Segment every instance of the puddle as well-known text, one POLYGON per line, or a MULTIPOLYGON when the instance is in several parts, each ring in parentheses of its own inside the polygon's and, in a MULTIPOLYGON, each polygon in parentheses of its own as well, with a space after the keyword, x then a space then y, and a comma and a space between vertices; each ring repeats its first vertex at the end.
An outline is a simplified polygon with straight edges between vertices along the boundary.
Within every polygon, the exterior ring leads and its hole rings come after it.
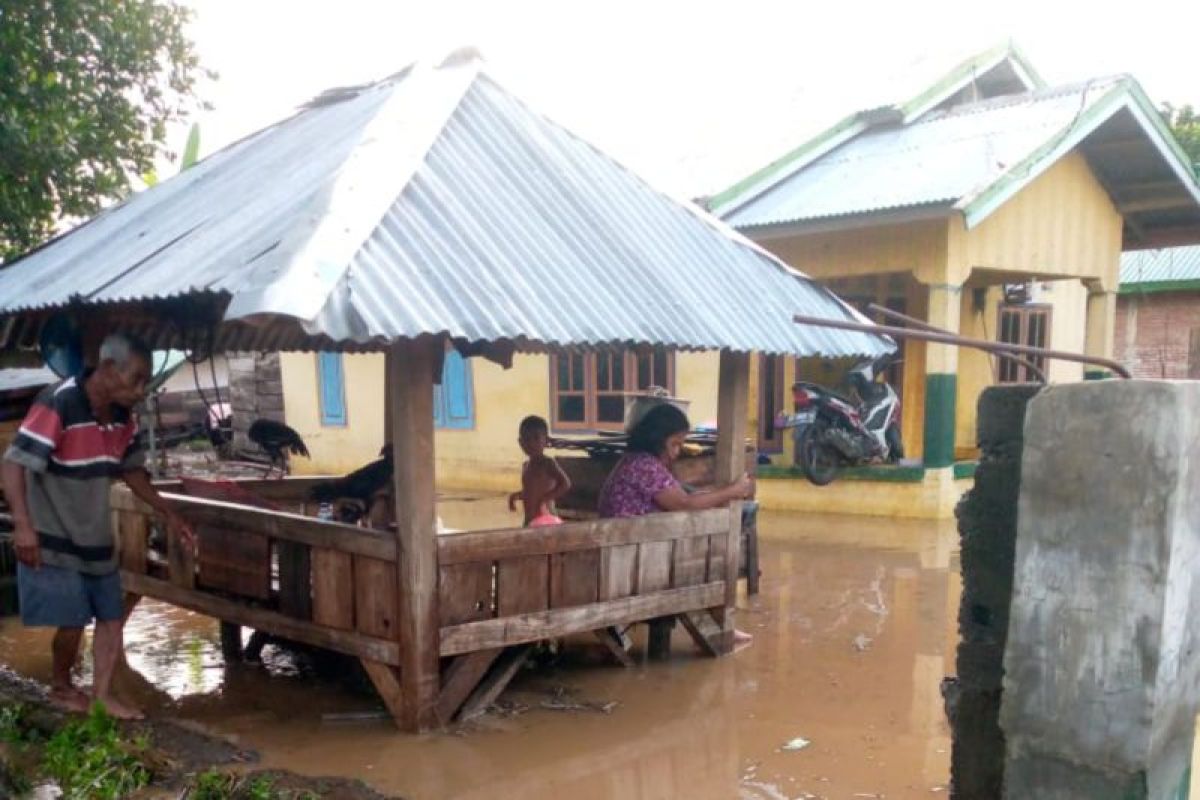
MULTIPOLYGON (((762 594, 740 600, 739 626, 756 636, 752 647, 719 661, 697 656, 679 629, 671 662, 624 669, 596 660, 588 642, 570 645, 559 664, 525 672, 504 697, 506 711, 446 732, 418 737, 397 734, 377 713, 378 701, 352 682, 346 666, 329 667, 267 645, 263 666, 224 667, 215 621, 151 601, 142 601, 127 630, 128 659, 136 674, 122 676, 122 687, 155 714, 176 716, 229 736, 262 752, 265 765, 306 773, 360 777, 379 790, 412 798, 670 798, 902 798, 934 796, 948 784, 949 738, 938 688, 941 677, 952 673, 958 582, 954 524, 765 513, 760 523, 762 594)), ((0 620, 0 661, 43 681, 49 674, 48 633, 23 629, 14 619, 0 620)), ((492 528, 511 520, 499 499, 445 502, 440 510, 447 526, 492 528)))

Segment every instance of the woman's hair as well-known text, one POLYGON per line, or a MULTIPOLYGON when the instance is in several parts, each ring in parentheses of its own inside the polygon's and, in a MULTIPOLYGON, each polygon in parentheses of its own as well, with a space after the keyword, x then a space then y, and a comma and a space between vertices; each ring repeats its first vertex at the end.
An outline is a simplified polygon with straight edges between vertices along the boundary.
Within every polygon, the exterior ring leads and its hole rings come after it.
POLYGON ((676 434, 689 431, 691 427, 686 415, 674 405, 663 403, 648 410, 630 432, 627 447, 630 452, 642 452, 657 456, 663 453, 668 438, 676 434))

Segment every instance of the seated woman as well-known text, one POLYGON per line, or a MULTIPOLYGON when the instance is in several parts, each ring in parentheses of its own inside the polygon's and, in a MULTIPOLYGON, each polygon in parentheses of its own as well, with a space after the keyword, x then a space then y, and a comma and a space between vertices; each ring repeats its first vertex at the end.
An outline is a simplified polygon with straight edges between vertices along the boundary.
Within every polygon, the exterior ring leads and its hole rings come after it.
POLYGON ((729 485, 720 488, 689 493, 672 474, 671 466, 678 457, 691 426, 685 414, 674 406, 665 403, 649 410, 630 432, 626 454, 617 464, 604 483, 599 496, 598 513, 601 518, 638 516, 661 511, 701 510, 714 508, 751 495, 753 485, 746 473, 729 485))
MULTIPOLYGON (((691 427, 686 415, 673 405, 663 404, 650 409, 630 432, 626 455, 621 458, 604 483, 599 496, 598 513, 601 518, 629 517, 664 511, 701 510, 719 507, 735 500, 750 497, 753 491, 752 482, 746 474, 730 484, 719 488, 688 493, 672 473, 671 466, 678 457, 691 427)), ((752 636, 735 630, 735 644, 749 643, 752 636)))

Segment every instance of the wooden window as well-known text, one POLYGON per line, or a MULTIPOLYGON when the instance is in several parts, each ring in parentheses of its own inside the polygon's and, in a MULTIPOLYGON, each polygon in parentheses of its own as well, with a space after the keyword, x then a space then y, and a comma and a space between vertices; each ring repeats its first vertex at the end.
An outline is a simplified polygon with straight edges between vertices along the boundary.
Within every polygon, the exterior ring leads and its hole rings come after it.
POLYGON ((472 372, 469 360, 464 358, 457 350, 449 349, 445 354, 442 375, 442 384, 434 386, 434 410, 435 428, 468 430, 474 427, 473 388, 472 372))
POLYGON ((784 358, 776 355, 759 355, 759 400, 758 433, 757 441, 759 450, 769 452, 781 452, 783 448, 783 431, 775 427, 775 418, 784 408, 785 398, 784 375, 784 358))
POLYGON ((552 355, 550 361, 552 425, 556 430, 622 430, 626 395, 658 386, 673 394, 674 384, 673 354, 661 348, 638 352, 631 349, 606 350, 586 353, 567 353, 552 355))
POLYGON ((317 364, 321 422, 323 426, 343 426, 347 424, 342 354, 338 352, 318 352, 317 357, 317 364))
MULTIPOLYGON (((1048 347, 1050 341, 1051 307, 1047 305, 1024 304, 1020 305, 1001 305, 999 309, 998 341, 1008 343, 1038 347, 1048 347)), ((1026 367, 1009 359, 997 359, 997 375, 999 383, 1009 383, 1032 382, 1035 378, 1026 367)), ((1039 369, 1044 369, 1045 359, 1038 356, 1022 356, 1039 369)))

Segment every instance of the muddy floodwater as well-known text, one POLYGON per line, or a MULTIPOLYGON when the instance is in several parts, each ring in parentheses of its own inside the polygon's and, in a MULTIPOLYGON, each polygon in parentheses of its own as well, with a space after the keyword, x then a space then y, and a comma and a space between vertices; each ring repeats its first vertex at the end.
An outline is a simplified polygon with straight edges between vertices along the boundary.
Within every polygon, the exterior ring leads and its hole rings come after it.
MULTIPOLYGON (((121 676, 121 688, 154 714, 191 720, 259 751, 265 764, 303 773, 360 777, 381 792, 422 800, 440 798, 539 798, 655 800, 662 798, 917 798, 945 796, 949 767, 949 737, 939 693, 939 680, 952 672, 959 584, 956 535, 950 523, 767 513, 760 519, 761 594, 740 599, 739 626, 755 635, 751 647, 718 660, 699 656, 682 630, 676 629, 673 659, 627 669, 609 664, 587 640, 565 642, 562 652, 518 677, 493 714, 444 732, 415 737, 396 733, 345 666, 313 665, 307 658, 268 644, 261 665, 224 666, 215 620, 144 600, 131 619, 127 634, 130 674, 121 676)), ((0 620, 0 661, 43 681, 49 676, 48 634, 23 630, 15 619, 0 620)), ((512 521, 499 498, 443 502, 441 516, 450 527, 483 528, 512 521)))

